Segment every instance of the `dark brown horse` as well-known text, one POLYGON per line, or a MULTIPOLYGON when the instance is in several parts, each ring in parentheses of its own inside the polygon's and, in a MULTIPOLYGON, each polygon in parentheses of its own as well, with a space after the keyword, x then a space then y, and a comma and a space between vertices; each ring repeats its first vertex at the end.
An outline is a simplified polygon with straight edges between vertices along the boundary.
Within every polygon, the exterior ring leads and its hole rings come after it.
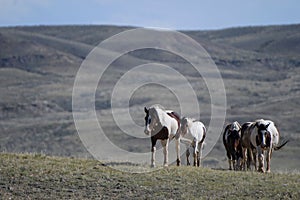
POLYGON ((232 123, 227 125, 224 131, 223 136, 223 143, 225 147, 229 165, 229 170, 233 170, 231 169, 238 170, 240 167, 240 162, 242 158, 242 149, 240 141, 241 139, 241 128, 240 124, 236 121, 232 123))

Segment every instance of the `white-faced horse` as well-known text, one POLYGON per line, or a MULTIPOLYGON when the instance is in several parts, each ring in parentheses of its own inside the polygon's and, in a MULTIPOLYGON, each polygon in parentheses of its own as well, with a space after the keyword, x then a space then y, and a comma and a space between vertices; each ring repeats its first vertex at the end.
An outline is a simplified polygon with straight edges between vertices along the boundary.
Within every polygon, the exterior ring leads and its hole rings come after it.
POLYGON ((248 122, 242 125, 242 146, 243 150, 244 166, 247 160, 248 167, 249 169, 251 161, 254 161, 255 169, 257 169, 256 164, 256 154, 258 157, 258 163, 259 161, 258 171, 264 172, 264 155, 266 150, 266 160, 267 164, 266 171, 270 173, 270 163, 273 150, 278 150, 282 148, 288 141, 286 141, 282 144, 278 146, 279 142, 280 136, 279 132, 275 125, 273 121, 260 119, 253 122, 248 122), (247 159, 248 156, 248 161, 247 159))
POLYGON ((153 106, 148 109, 145 106, 144 110, 146 114, 145 121, 145 128, 144 133, 147 135, 151 134, 151 143, 152 145, 151 150, 152 154, 151 161, 151 167, 155 167, 155 160, 156 144, 157 140, 161 140, 161 143, 163 147, 164 159, 164 166, 168 166, 168 148, 169 140, 175 138, 176 146, 177 162, 177 166, 181 165, 180 164, 180 118, 178 114, 170 111, 166 112, 166 111, 157 106, 153 106))
MULTIPOLYGON (((181 121, 181 131, 182 136, 192 136, 193 158, 194 156, 194 166, 201 166, 202 152, 204 140, 206 136, 206 129, 202 122, 196 120, 191 118, 184 117, 181 121)), ((186 155, 187 161, 187 165, 190 165, 189 159, 190 151, 189 153, 189 148, 187 148, 186 155)))

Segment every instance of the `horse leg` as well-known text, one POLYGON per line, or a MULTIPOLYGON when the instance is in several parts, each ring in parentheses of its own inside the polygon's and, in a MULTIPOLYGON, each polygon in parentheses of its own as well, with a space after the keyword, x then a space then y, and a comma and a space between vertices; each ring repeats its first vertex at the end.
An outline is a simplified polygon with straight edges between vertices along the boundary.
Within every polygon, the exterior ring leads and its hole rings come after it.
POLYGON ((242 168, 242 163, 243 155, 241 143, 240 143, 238 147, 237 154, 236 153, 237 157, 237 170, 240 170, 241 172, 242 168))
POLYGON ((235 171, 239 170, 240 168, 239 156, 238 152, 235 152, 233 158, 233 167, 235 171))
POLYGON ((242 158, 240 156, 237 161, 238 170, 242 170, 242 158))
POLYGON ((190 154, 189 147, 187 147, 186 152, 187 165, 189 166, 190 164, 189 158, 190 154))
POLYGON ((247 148, 242 148, 243 157, 242 164, 242 168, 245 172, 246 168, 247 156, 247 148))
POLYGON ((251 149, 253 148, 248 148, 247 151, 247 155, 246 153, 247 159, 246 158, 247 164, 247 169, 250 170, 251 170, 251 165, 253 165, 255 169, 256 172, 256 150, 251 149))
POLYGON ((269 174, 270 170, 270 163, 272 152, 272 148, 268 148, 270 149, 267 151, 266 163, 267 161, 267 167, 266 172, 268 172, 269 174))
POLYGON ((197 164, 197 154, 194 150, 193 156, 194 162, 193 166, 196 166, 197 164))
POLYGON ((229 166, 229 170, 232 170, 232 162, 231 155, 228 149, 227 154, 228 162, 229 166))
POLYGON ((180 158, 180 136, 179 138, 175 140, 176 145, 175 143, 176 148, 175 146, 176 149, 177 159, 177 166, 180 166, 180 161, 181 163, 180 158))
POLYGON ((199 142, 195 141, 194 154, 193 153, 194 157, 194 166, 197 166, 198 165, 198 161, 197 163, 198 159, 197 161, 198 155, 198 143, 199 142))
POLYGON ((200 165, 200 155, 198 151, 196 155, 197 159, 197 167, 201 166, 200 165))
POLYGON ((198 168, 199 167, 201 166, 202 153, 203 143, 199 143, 199 151, 197 157, 198 168))
POLYGON ((151 163, 151 167, 155 167, 155 157, 156 147, 152 147, 151 152, 152 152, 151 163))
POLYGON ((151 167, 155 167, 155 158, 156 146, 155 148, 156 142, 157 140, 153 138, 151 138, 152 147, 151 150, 152 154, 151 159, 151 167))
POLYGON ((168 145, 169 139, 165 139, 167 140, 161 140, 161 143, 163 147, 164 159, 164 164, 163 164, 166 168, 168 165, 168 145))
POLYGON ((253 166, 254 164, 254 170, 257 171, 257 151, 255 150, 253 150, 251 154, 252 158, 251 156, 252 161, 251 159, 253 166))
POLYGON ((259 161, 258 165, 259 163, 258 170, 258 171, 264 173, 264 151, 259 147, 257 152, 258 156, 258 163, 259 161))
POLYGON ((235 155, 233 156, 232 157, 232 164, 233 170, 237 170, 237 164, 236 155, 235 155))

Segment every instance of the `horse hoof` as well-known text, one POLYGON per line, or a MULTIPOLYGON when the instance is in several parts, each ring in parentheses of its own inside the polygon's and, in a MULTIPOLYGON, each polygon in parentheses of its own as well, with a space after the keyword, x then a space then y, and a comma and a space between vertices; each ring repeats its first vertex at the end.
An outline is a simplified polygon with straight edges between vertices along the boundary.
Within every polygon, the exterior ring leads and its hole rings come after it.
POLYGON ((180 166, 180 161, 181 160, 177 159, 177 166, 180 166))
POLYGON ((155 165, 153 164, 150 165, 151 168, 155 168, 155 165))
POLYGON ((258 172, 263 173, 265 172, 264 169, 259 169, 258 172))
POLYGON ((162 166, 167 167, 168 167, 168 164, 165 164, 162 166))

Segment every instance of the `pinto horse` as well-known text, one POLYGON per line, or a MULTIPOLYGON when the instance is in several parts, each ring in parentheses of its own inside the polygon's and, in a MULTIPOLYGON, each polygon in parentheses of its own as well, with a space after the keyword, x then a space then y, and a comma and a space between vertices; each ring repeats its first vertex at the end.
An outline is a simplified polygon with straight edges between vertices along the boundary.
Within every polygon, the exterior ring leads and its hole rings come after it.
POLYGON ((168 146, 170 139, 175 138, 176 146, 177 162, 177 166, 181 165, 180 164, 180 118, 178 114, 172 111, 166 111, 157 106, 153 106, 148 109, 145 106, 144 110, 146 114, 145 121, 145 128, 144 133, 147 135, 151 135, 151 146, 152 144, 151 150, 152 154, 151 161, 151 167, 155 167, 155 160, 156 144, 157 140, 161 140, 162 148, 163 146, 164 162, 164 166, 168 166, 168 146))
POLYGON ((282 145, 276 146, 279 144, 280 134, 278 130, 273 121, 261 119, 252 122, 248 122, 242 125, 242 143, 244 163, 244 169, 246 161, 248 170, 252 161, 254 161, 254 165, 256 170, 260 172, 265 172, 264 167, 264 157, 266 151, 266 162, 267 164, 266 171, 270 173, 270 163, 273 150, 278 150, 282 148, 288 141, 288 140, 281 144, 282 145), (258 156, 258 170, 256 164, 256 156, 258 156))
POLYGON ((232 123, 227 125, 224 131, 223 136, 223 143, 225 147, 228 159, 229 166, 229 170, 232 170, 232 167, 234 170, 238 170, 240 165, 240 162, 239 162, 242 156, 242 149, 240 141, 241 137, 241 125, 236 121, 232 123))
MULTIPOLYGON (((202 122, 196 120, 191 118, 184 117, 181 121, 181 132, 182 136, 191 135, 193 139, 192 140, 191 145, 193 148, 194 166, 201 166, 202 152, 204 140, 206 136, 206 129, 202 122)), ((190 153, 188 147, 186 151, 187 165, 190 165, 189 158, 190 153)))

